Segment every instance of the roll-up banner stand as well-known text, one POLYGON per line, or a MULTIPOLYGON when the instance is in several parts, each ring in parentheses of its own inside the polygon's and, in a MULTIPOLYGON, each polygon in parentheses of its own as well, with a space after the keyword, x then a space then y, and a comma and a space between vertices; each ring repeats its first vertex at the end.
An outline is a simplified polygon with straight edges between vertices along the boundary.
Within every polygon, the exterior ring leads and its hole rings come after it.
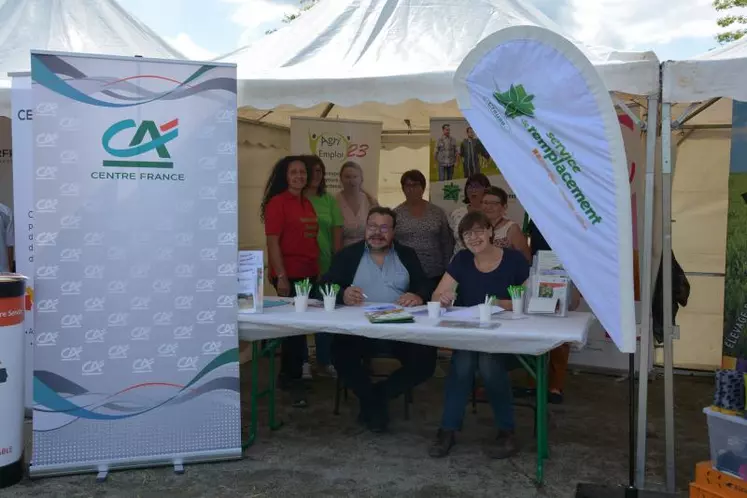
POLYGON ((25 407, 29 413, 33 405, 33 355, 34 333, 33 292, 34 286, 34 263, 33 254, 34 246, 33 225, 34 221, 33 190, 33 162, 32 158, 33 146, 33 103, 30 73, 12 73, 11 100, 12 115, 13 173, 13 200, 15 239, 14 248, 17 272, 26 276, 26 297, 25 302, 26 310, 24 322, 25 338, 25 367, 26 371, 25 390, 25 407))
POLYGON ((32 51, 31 55, 33 106, 35 313, 33 453, 30 475, 50 475, 158 465, 241 458, 241 440, 237 324, 237 176, 236 65, 32 51))

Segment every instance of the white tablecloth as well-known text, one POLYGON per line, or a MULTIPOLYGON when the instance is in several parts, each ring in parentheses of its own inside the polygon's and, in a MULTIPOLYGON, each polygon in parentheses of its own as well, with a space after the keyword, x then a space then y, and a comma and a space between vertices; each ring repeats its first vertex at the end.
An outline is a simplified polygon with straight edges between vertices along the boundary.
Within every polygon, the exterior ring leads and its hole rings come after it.
MULTIPOLYGON (((443 328, 436 325, 439 320, 418 316, 415 323, 389 324, 371 324, 365 316, 362 307, 340 307, 334 311, 327 312, 320 308, 310 308, 305 313, 296 313, 292 305, 266 308, 263 313, 254 314, 240 313, 238 317, 240 339, 247 341, 278 338, 287 336, 321 332, 356 335, 372 338, 410 342, 446 348, 495 353, 506 353, 539 355, 567 342, 579 348, 586 342, 589 326, 595 318, 590 312, 570 312, 567 317, 547 317, 531 315, 523 319, 503 319, 498 315, 493 315, 493 321, 502 325, 496 329, 480 329, 476 320, 474 329, 443 328)), ((510 312, 506 312, 506 317, 511 316, 510 312)))

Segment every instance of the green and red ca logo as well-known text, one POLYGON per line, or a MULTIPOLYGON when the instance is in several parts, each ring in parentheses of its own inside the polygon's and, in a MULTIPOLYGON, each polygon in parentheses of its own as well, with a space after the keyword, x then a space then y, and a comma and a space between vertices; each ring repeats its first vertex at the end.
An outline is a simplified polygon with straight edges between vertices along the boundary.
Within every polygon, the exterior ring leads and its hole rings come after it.
POLYGON ((8 378, 8 375, 7 370, 3 365, 1 361, 0 364, 0 384, 2 384, 6 382, 8 378))
POLYGON ((143 120, 139 125, 132 119, 126 119, 115 123, 106 130, 102 137, 102 144, 107 153, 116 158, 103 161, 103 167, 128 167, 151 168, 163 168, 168 169, 173 168, 171 157, 166 145, 177 137, 179 120, 175 118, 159 126, 153 120, 143 120), (132 129, 136 129, 126 148, 116 148, 111 145, 112 140, 121 133, 132 129), (153 160, 144 155, 154 150, 160 160, 153 160))

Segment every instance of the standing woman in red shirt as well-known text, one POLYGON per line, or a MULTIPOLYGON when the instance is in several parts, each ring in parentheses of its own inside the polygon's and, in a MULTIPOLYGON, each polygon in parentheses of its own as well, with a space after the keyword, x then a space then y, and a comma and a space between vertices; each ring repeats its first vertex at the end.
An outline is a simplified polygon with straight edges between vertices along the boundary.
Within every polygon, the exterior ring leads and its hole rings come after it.
MULTIPOLYGON (((270 279, 279 296, 290 297, 295 296, 295 283, 306 278, 315 283, 319 273, 319 250, 317 242, 318 228, 317 216, 311 202, 302 195, 311 176, 307 163, 302 156, 286 156, 277 162, 268 180, 261 206, 261 218, 265 225, 270 272, 270 279)), ((306 335, 285 337, 282 348, 280 377, 281 383, 290 383, 295 407, 308 407, 302 383, 302 367, 306 345, 306 335)))

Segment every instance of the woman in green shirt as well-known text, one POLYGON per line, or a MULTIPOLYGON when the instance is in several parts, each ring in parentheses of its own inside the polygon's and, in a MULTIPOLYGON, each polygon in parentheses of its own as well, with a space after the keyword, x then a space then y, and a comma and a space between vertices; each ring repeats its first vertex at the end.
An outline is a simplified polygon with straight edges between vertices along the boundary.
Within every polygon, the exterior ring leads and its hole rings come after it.
MULTIPOLYGON (((304 194, 313 206, 318 218, 318 232, 317 241, 319 249, 319 265, 320 275, 324 275, 330 267, 333 255, 342 248, 343 218, 338 204, 335 198, 326 191, 326 168, 322 160, 317 155, 305 156, 311 173, 311 177, 304 194)), ((317 365, 320 372, 334 376, 336 373, 331 361, 331 335, 326 333, 317 333, 315 338, 317 365)), ((307 352, 306 362, 304 366, 304 377, 310 377, 310 369, 307 352)))

